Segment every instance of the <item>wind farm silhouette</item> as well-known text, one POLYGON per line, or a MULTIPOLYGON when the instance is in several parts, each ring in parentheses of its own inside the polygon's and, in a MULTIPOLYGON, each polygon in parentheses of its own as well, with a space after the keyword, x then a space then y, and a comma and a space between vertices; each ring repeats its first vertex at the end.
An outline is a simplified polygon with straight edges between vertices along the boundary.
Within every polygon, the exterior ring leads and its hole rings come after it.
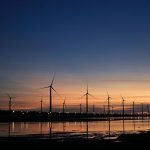
MULTIPOLYGON (((55 73, 49 85, 39 89, 49 89, 48 104, 49 104, 48 111, 43 107, 43 103, 47 108, 47 103, 44 103, 46 99, 43 99, 43 95, 38 98, 38 106, 39 106, 38 110, 31 111, 19 110, 12 109, 12 100, 17 97, 14 97, 7 93, 8 100, 9 98, 8 105, 8 110, 0 110, 0 122, 8 122, 8 138, 13 138, 13 122, 18 122, 22 123, 23 122, 32 123, 36 124, 36 121, 39 125, 39 129, 40 131, 36 138, 46 138, 52 141, 56 138, 55 141, 56 142, 60 141, 57 139, 59 138, 65 141, 66 139, 70 141, 75 138, 80 141, 80 139, 85 138, 87 144, 91 139, 91 137, 97 135, 97 134, 91 132, 91 128, 92 122, 96 123, 101 122, 106 126, 106 134, 102 139, 111 141, 111 139, 115 138, 113 126, 118 120, 121 127, 121 131, 122 135, 119 136, 126 135, 126 129, 128 125, 128 121, 133 124, 134 131, 136 131, 136 121, 140 119, 144 122, 143 120, 150 117, 149 104, 141 103, 136 100, 136 105, 135 100, 133 101, 126 102, 127 98, 124 98, 124 96, 120 95, 119 104, 113 103, 113 95, 112 97, 106 89, 106 98, 102 104, 101 100, 98 104, 93 100, 95 99, 100 100, 100 98, 95 98, 89 91, 89 85, 87 84, 85 93, 83 89, 83 95, 79 100, 81 101, 77 105, 73 105, 69 103, 68 96, 66 105, 66 96, 58 94, 57 90, 53 86, 55 78, 55 73), (80 136, 76 137, 73 131, 69 132, 67 130, 68 125, 71 121, 75 124, 83 123, 85 125, 83 133, 81 131, 80 136), (56 110, 56 106, 52 104, 56 95, 60 98, 59 105, 60 110, 56 110), (62 132, 55 131, 56 124, 60 123, 62 126, 62 132), (48 133, 45 134, 43 124, 48 123, 48 133), (69 112, 74 106, 77 111, 69 112)), ((13 106, 16 104, 14 102, 13 106)), ((31 134, 28 138, 26 139, 30 138, 31 134)))
POLYGON ((61 121, 62 120, 89 120, 93 119, 100 120, 106 120, 110 121, 110 119, 124 119, 122 120, 129 119, 134 119, 134 117, 140 117, 144 120, 144 117, 150 116, 149 108, 149 104, 145 105, 148 107, 146 107, 147 109, 144 108, 144 104, 137 104, 138 106, 141 105, 141 112, 139 108, 137 112, 135 112, 136 105, 135 104, 135 99, 132 104, 133 105, 125 105, 125 100, 123 96, 121 94, 121 107, 120 105, 112 104, 110 106, 110 101, 112 98, 109 94, 107 90, 106 89, 107 97, 107 104, 102 104, 98 105, 94 104, 93 100, 91 99, 90 104, 89 106, 89 97, 93 98, 94 99, 95 98, 89 91, 89 86, 87 83, 86 91, 84 95, 80 98, 85 98, 85 104, 82 103, 82 102, 78 105, 71 106, 73 105, 68 102, 67 105, 67 109, 66 106, 66 96, 64 100, 62 98, 58 93, 53 86, 55 78, 55 74, 54 74, 51 81, 49 85, 41 88, 39 89, 49 89, 49 108, 48 112, 45 111, 45 107, 43 110, 43 97, 41 97, 40 104, 40 116, 38 111, 36 111, 30 110, 32 111, 18 110, 12 109, 12 99, 17 98, 8 94, 6 95, 9 99, 8 108, 8 112, 5 110, 0 110, 0 121, 6 120, 11 121, 18 121, 29 120, 27 121, 37 120, 42 121, 46 120, 50 121, 57 120, 61 121), (53 101, 53 90, 56 94, 63 102, 64 103, 60 104, 60 108, 62 108, 62 111, 58 111, 54 110, 53 101), (71 109, 71 107, 79 107, 77 108, 79 111, 72 113, 74 112, 69 112, 69 109, 71 109), (117 107, 120 107, 118 111, 117 107), (22 117, 19 116, 21 115, 22 117))

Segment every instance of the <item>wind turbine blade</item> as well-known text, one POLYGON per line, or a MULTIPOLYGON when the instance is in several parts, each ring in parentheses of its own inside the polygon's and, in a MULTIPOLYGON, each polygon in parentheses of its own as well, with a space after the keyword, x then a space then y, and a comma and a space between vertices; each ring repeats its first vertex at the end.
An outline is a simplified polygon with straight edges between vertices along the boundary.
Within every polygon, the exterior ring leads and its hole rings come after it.
POLYGON ((87 94, 88 92, 88 83, 87 85, 87 94))
POLYGON ((87 95, 85 94, 83 95, 78 99, 81 99, 85 96, 87 95))
POLYGON ((95 99, 97 98, 92 95, 88 93, 88 95, 94 98, 95 99))
POLYGON ((57 92, 52 86, 53 92, 54 90, 57 94, 57 92))
POLYGON ((65 105, 66 96, 65 96, 63 104, 65 105))
POLYGON ((47 87, 40 88, 40 89, 49 88, 51 86, 47 86, 47 87))
POLYGON ((108 98, 111 98, 109 95, 107 88, 106 90, 108 98))
POLYGON ((109 94, 106 88, 107 95, 109 98, 109 94))
POLYGON ((17 98, 15 97, 10 97, 13 98, 17 98))
POLYGON ((55 91, 56 94, 61 98, 62 98, 58 92, 52 87, 51 87, 53 91, 55 91))
POLYGON ((123 98, 121 94, 120 93, 121 98, 123 98))
POLYGON ((122 100, 125 101, 122 95, 121 96, 122 100))
POLYGON ((108 90, 107 92, 107 88, 106 90, 108 98, 108 99, 112 99, 109 95, 108 90))
POLYGON ((43 94, 41 97, 41 103, 43 100, 43 94))
POLYGON ((54 81, 55 75, 55 73, 54 73, 51 84, 52 85, 54 81))
POLYGON ((6 93, 6 95, 10 98, 12 97, 10 95, 6 93))

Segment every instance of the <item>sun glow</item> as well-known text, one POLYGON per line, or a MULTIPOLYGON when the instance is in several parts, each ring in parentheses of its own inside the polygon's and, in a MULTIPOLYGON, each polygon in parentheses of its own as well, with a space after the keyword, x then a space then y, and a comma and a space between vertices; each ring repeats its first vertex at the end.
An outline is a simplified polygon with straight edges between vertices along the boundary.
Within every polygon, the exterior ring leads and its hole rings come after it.
MULTIPOLYGON (((150 86, 149 81, 145 81, 137 80, 123 80, 108 80, 107 77, 103 80, 104 77, 100 77, 94 74, 86 78, 86 79, 81 77, 85 75, 73 74, 60 74, 56 76, 53 84, 54 89, 58 92, 52 91, 52 100, 53 108, 57 108, 61 109, 65 96, 66 98, 66 106, 71 108, 72 107, 78 108, 80 104, 85 107, 85 95, 87 88, 87 82, 89 86, 89 92, 91 96, 88 97, 89 106, 95 105, 96 108, 103 108, 104 105, 107 105, 107 94, 106 89, 107 89, 111 98, 110 103, 115 106, 114 110, 120 109, 122 102, 121 95, 124 97, 126 105, 132 105, 132 102, 135 101, 135 103, 140 105, 141 103, 148 104, 150 97, 149 92, 150 86)), ((47 86, 51 83, 51 81, 46 74, 28 74, 26 77, 22 76, 16 85, 12 84, 13 90, 5 89, 1 89, 1 96, 0 101, 2 102, 1 109, 8 109, 8 97, 4 94, 9 92, 17 97, 12 100, 13 109, 40 109, 40 103, 41 97, 43 100, 43 106, 45 109, 49 107, 49 88, 41 89, 42 87, 47 86)), ((130 108, 132 106, 126 106, 126 109, 130 108)))

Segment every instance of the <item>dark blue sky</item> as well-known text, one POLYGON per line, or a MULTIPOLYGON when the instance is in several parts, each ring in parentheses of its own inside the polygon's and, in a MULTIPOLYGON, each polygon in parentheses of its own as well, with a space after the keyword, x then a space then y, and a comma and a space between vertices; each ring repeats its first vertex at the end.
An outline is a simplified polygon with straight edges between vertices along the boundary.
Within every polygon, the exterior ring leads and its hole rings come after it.
POLYGON ((101 0, 103 1, 95 0, 59 0, 34 0, 36 1, 28 0, 16 1, 1 0, 0 5, 0 17, 1 21, 0 26, 0 47, 1 51, 0 60, 0 69, 3 71, 10 69, 11 71, 32 70, 40 71, 42 70, 56 71, 61 70, 71 72, 80 72, 90 70, 95 70, 117 69, 129 68, 133 69, 135 67, 148 66, 150 65, 149 56, 150 52, 149 48, 150 34, 150 2, 147 0, 136 0, 138 1, 126 0, 122 1, 118 0, 101 0))
MULTIPOLYGON (((68 79, 68 84, 74 87, 76 83, 80 83, 78 79, 84 80, 84 79, 88 78, 96 81, 92 85, 111 88, 117 93, 117 89, 122 88, 122 91, 126 89, 129 91, 138 87, 138 92, 136 91, 133 95, 138 93, 143 88, 143 96, 147 96, 149 87, 148 82, 149 84, 150 64, 150 0, 65 0, 12 0, 1 0, 0 3, 0 84, 0 93, 6 93, 10 87, 15 91, 20 92, 19 90, 30 92, 30 88, 35 86, 39 87, 45 85, 51 78, 49 74, 53 75, 53 71, 57 73, 56 82, 60 80, 60 86, 63 81, 68 79), (107 84, 101 83, 102 79, 108 81, 107 84), (140 80, 145 81, 137 85, 135 84, 140 80), (129 83, 131 80, 136 80, 133 82, 129 83), (127 82, 120 83, 122 80, 127 82), (119 81, 114 83, 117 79, 119 81)), ((64 88, 64 84, 59 87, 64 88)))

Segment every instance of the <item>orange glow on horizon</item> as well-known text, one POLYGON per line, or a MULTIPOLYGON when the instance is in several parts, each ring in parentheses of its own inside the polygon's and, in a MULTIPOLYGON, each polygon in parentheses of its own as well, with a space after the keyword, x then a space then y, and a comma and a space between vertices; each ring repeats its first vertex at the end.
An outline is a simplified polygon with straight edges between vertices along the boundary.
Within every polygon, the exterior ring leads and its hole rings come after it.
MULTIPOLYGON (((84 107, 85 103, 85 97, 82 96, 86 93, 87 80, 89 87, 89 93, 94 97, 89 96, 89 106, 95 105, 95 107, 103 107, 103 105, 107 105, 107 98, 106 87, 112 100, 110 101, 111 105, 122 105, 121 95, 124 97, 126 105, 132 105, 133 100, 137 104, 148 104, 150 99, 149 91, 150 87, 150 81, 140 80, 119 80, 121 79, 115 80, 106 80, 108 79, 102 80, 99 76, 95 76, 87 77, 84 81, 77 75, 65 75, 60 76, 56 76, 54 82, 53 86, 55 90, 59 93, 59 97, 53 90, 53 107, 61 108, 66 95, 66 104, 69 108, 69 106, 77 106, 81 103, 84 107)), ((25 76, 20 82, 22 86, 18 85, 14 85, 13 90, 7 90, 5 89, 1 91, 2 95, 0 99, 1 103, 1 108, 6 109, 8 108, 8 100, 7 96, 2 93, 12 93, 15 97, 13 101, 13 109, 39 109, 41 97, 43 100, 43 107, 48 109, 49 105, 49 89, 39 89, 46 86, 47 86, 52 82, 48 79, 46 74, 42 75, 32 75, 28 75, 25 79, 25 76)))

